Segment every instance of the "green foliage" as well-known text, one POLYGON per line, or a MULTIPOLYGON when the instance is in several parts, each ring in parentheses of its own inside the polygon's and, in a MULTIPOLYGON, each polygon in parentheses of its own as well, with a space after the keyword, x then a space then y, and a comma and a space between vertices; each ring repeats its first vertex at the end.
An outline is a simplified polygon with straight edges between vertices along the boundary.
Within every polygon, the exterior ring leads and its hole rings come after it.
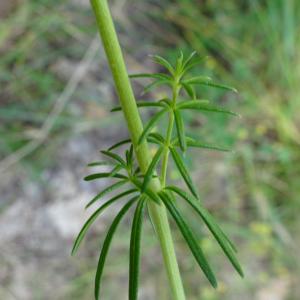
MULTIPOLYGON (((99 299, 100 283, 105 261, 114 232, 121 219, 133 204, 137 202, 132 225, 130 248, 129 287, 129 300, 135 300, 138 296, 138 288, 141 239, 141 231, 143 220, 143 211, 146 204, 153 201, 160 205, 165 205, 181 232, 194 257, 205 275, 213 287, 217 287, 217 281, 210 265, 202 249, 190 227, 175 203, 176 196, 185 201, 197 213, 207 226, 240 276, 244 275, 236 257, 236 248, 206 209, 200 205, 197 189, 194 183, 182 157, 190 147, 202 148, 214 150, 229 151, 222 147, 209 144, 187 137, 181 110, 189 109, 202 112, 219 113, 236 116, 237 114, 212 104, 207 100, 199 100, 191 85, 198 84, 224 88, 231 91, 236 90, 221 84, 215 84, 210 79, 202 77, 188 77, 187 71, 203 61, 194 53, 185 60, 182 54, 177 58, 175 66, 160 56, 153 56, 154 61, 163 66, 167 73, 143 74, 134 74, 131 78, 144 78, 153 80, 151 87, 164 84, 171 89, 171 97, 155 101, 141 101, 137 103, 138 108, 149 107, 156 108, 162 107, 149 120, 139 138, 139 145, 146 140, 154 145, 157 149, 145 173, 141 173, 133 151, 133 144, 125 153, 125 158, 111 151, 130 143, 130 138, 117 143, 101 153, 110 159, 108 164, 112 166, 111 172, 102 172, 89 175, 84 179, 88 181, 103 178, 110 178, 117 181, 98 194, 88 203, 87 207, 97 203, 100 198, 126 185, 131 185, 129 189, 118 194, 100 206, 84 225, 75 242, 72 253, 75 253, 87 231, 91 225, 105 208, 124 197, 134 194, 114 220, 105 239, 101 253, 97 270, 95 285, 95 297, 99 299), (169 180, 167 173, 169 153, 173 159, 174 163, 187 187, 190 193, 176 187, 165 185, 169 180), (164 137, 153 129, 158 125, 163 116, 168 119, 168 127, 164 137), (152 181, 158 178, 157 173, 161 164, 161 176, 162 190, 154 191, 150 187, 152 181), (185 92, 193 90, 193 94, 185 92), (175 122, 176 130, 172 130, 175 122), (183 96, 184 91, 187 95, 183 96)), ((90 166, 101 166, 104 162, 94 162, 90 166)), ((111 111, 120 111, 122 107, 117 107, 111 111)))

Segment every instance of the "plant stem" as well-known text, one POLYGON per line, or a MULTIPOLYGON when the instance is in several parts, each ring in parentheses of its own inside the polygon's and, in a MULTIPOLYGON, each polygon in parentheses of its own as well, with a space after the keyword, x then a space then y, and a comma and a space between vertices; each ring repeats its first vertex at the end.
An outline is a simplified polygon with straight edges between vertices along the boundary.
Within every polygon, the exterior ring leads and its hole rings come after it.
POLYGON ((165 150, 164 148, 164 153, 162 161, 161 181, 161 184, 164 188, 166 184, 167 169, 168 167, 169 151, 169 146, 171 141, 173 128, 174 124, 174 116, 173 111, 170 111, 169 116, 169 120, 167 132, 165 150))
MULTIPOLYGON (((174 125, 174 115, 173 111, 170 111, 169 116, 168 128, 167 129, 166 142, 163 159, 162 160, 161 183, 164 188, 166 184, 167 169, 168 165, 169 153, 169 148, 171 141, 172 137, 172 133, 174 125)), ((179 91, 179 85, 177 80, 176 79, 173 88, 172 103, 173 107, 176 103, 179 91)))
MULTIPOLYGON (((143 130, 143 127, 127 72, 121 49, 110 12, 107 2, 107 0, 90 0, 97 20, 98 28, 109 63, 122 108, 124 114, 140 168, 143 173, 146 172, 151 160, 149 149, 146 141, 137 147, 138 140, 143 130)), ((185 296, 172 238, 166 210, 163 204, 158 205, 153 202, 149 202, 148 207, 153 224, 160 243, 165 266, 169 280, 174 300, 185 300, 185 296)), ((150 181, 149 188, 156 192, 161 189, 161 185, 158 179, 150 181)))

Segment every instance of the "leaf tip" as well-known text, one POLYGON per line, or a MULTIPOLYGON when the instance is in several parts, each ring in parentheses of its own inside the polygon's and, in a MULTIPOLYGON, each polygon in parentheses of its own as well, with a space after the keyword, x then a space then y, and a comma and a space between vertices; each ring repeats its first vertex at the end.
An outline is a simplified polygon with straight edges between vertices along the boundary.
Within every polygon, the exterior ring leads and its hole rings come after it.
POLYGON ((217 289, 218 288, 218 284, 216 279, 215 278, 211 278, 210 281, 210 282, 214 289, 217 289))
POLYGON ((241 278, 244 278, 245 276, 245 275, 241 266, 239 265, 237 269, 237 271, 241 278))
POLYGON ((78 248, 76 244, 76 242, 75 242, 71 251, 71 256, 75 256, 77 252, 78 248))

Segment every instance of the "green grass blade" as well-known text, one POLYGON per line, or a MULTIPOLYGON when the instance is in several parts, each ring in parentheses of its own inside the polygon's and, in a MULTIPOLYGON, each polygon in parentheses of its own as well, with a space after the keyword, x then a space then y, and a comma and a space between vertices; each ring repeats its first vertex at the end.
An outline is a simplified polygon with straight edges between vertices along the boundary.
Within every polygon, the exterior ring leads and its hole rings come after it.
POLYGON ((175 187, 169 187, 166 189, 172 190, 186 200, 191 207, 196 211, 203 220, 221 247, 233 266, 242 278, 244 275, 242 269, 234 253, 236 249, 232 243, 229 239, 221 229, 214 219, 212 215, 203 207, 199 205, 195 200, 179 188, 175 187))
POLYGON ((170 147, 170 151, 174 161, 183 179, 187 185, 192 194, 197 198, 198 198, 198 195, 195 187, 189 174, 189 173, 186 168, 182 159, 174 147, 170 147))
POLYGON ((166 206, 180 230, 190 249, 200 267, 209 281, 213 287, 217 288, 217 282, 215 277, 208 263, 202 250, 192 232, 188 226, 183 219, 180 213, 174 204, 172 200, 166 192, 160 192, 159 194, 162 200, 166 206))
POLYGON ((102 150, 103 151, 99 151, 104 155, 105 155, 118 162, 124 167, 126 167, 126 162, 118 155, 110 151, 102 150))
POLYGON ((152 55, 154 56, 150 56, 153 58, 154 62, 155 62, 165 67, 170 73, 170 74, 174 75, 175 71, 172 65, 164 58, 158 55, 152 55))
POLYGON ((108 178, 110 177, 122 179, 128 179, 125 175, 117 173, 112 175, 112 173, 110 172, 104 172, 100 173, 97 173, 89 175, 84 178, 85 181, 90 181, 102 178, 108 178))
POLYGON ((141 188, 142 192, 147 188, 147 186, 151 179, 157 165, 158 164, 164 149, 164 148, 162 145, 157 151, 154 156, 145 174, 143 183, 141 188))
POLYGON ((100 288, 101 280, 105 263, 106 259, 110 246, 113 236, 120 222, 129 209, 138 198, 139 196, 133 198, 126 204, 124 206, 117 215, 111 225, 108 231, 101 250, 100 256, 98 262, 96 274, 95 279, 95 299, 98 300, 99 298, 100 292, 100 288))
POLYGON ((178 138, 180 147, 183 152, 185 152, 187 147, 185 135, 185 132, 183 120, 179 110, 175 109, 174 112, 175 121, 178 138))
POLYGON ((141 144, 148 135, 149 134, 151 130, 160 119, 168 110, 168 108, 164 108, 166 109, 163 109, 154 115, 149 121, 145 127, 139 139, 138 144, 141 144))
POLYGON ((127 179, 123 180, 122 180, 109 186, 95 196, 86 206, 86 208, 90 207, 93 204, 98 200, 102 198, 102 197, 124 185, 129 182, 128 181, 127 179))
POLYGON ((132 190, 127 191, 112 198, 106 202, 95 211, 86 222, 83 226, 78 235, 74 243, 73 248, 71 254, 74 255, 77 251, 82 241, 90 227, 101 213, 108 207, 115 202, 123 197, 132 193, 136 191, 136 188, 134 191, 132 190))
POLYGON ((137 300, 138 298, 139 273, 140 269, 140 261, 141 243, 141 239, 143 219, 143 215, 144 209, 145 199, 142 197, 139 201, 136 208, 133 220, 131 233, 130 246, 130 251, 129 274, 129 300, 137 300))
POLYGON ((131 143, 131 139, 125 139, 113 145, 109 148, 108 147, 108 151, 114 150, 115 149, 126 144, 131 143))

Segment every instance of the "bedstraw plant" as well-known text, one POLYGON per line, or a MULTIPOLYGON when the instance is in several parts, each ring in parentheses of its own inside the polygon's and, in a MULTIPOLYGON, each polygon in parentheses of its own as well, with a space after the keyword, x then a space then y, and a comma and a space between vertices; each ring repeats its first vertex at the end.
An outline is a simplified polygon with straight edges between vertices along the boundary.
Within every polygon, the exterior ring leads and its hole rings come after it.
POLYGON ((243 277, 243 272, 236 256, 236 248, 211 215, 199 200, 197 189, 185 164, 184 155, 191 148, 199 148, 223 151, 229 151, 221 147, 196 140, 187 135, 182 111, 218 113, 236 116, 238 114, 213 104, 208 100, 199 98, 195 90, 195 86, 200 85, 236 92, 234 88, 214 82, 211 78, 204 76, 189 77, 189 71, 202 63, 203 59, 194 52, 186 59, 181 52, 174 66, 162 57, 155 54, 152 59, 164 69, 164 73, 144 74, 136 74, 128 76, 120 47, 106 0, 91 0, 100 33, 114 79, 121 105, 112 109, 112 112, 123 112, 128 126, 130 137, 117 143, 106 150, 100 151, 108 160, 90 163, 90 168, 105 165, 111 166, 111 172, 93 173, 84 179, 90 181, 109 178, 115 182, 99 193, 88 203, 86 207, 98 204, 100 199, 115 191, 120 191, 101 205, 95 211, 83 226, 73 246, 72 255, 77 251, 84 237, 95 220, 100 216, 102 212, 116 202, 126 198, 126 203, 113 220, 102 245, 95 278, 95 298, 100 299, 101 280, 107 255, 115 232, 121 220, 129 211, 131 207, 135 207, 132 223, 129 254, 129 300, 138 299, 138 290, 142 227, 147 209, 159 241, 172 293, 172 299, 179 300, 186 299, 178 266, 168 220, 167 211, 177 225, 193 256, 206 277, 213 287, 217 287, 217 281, 213 271, 204 253, 186 219, 182 214, 176 203, 183 200, 199 217, 199 221, 203 221, 216 240, 231 263, 238 273, 243 277), (164 86, 169 89, 169 97, 157 100, 135 101, 129 78, 135 79, 144 78, 152 80, 150 84, 146 86, 144 92, 146 93, 159 86, 164 86), (169 163, 171 157, 186 186, 186 190, 171 184, 168 175, 169 163), (143 127, 138 109, 148 109, 157 110, 143 127), (162 135, 163 129, 156 130, 163 118, 167 118, 167 125, 166 132, 162 135), (127 147, 124 156, 117 154, 116 150, 121 147, 127 147), (155 149, 154 155, 150 155, 149 144, 155 149))

